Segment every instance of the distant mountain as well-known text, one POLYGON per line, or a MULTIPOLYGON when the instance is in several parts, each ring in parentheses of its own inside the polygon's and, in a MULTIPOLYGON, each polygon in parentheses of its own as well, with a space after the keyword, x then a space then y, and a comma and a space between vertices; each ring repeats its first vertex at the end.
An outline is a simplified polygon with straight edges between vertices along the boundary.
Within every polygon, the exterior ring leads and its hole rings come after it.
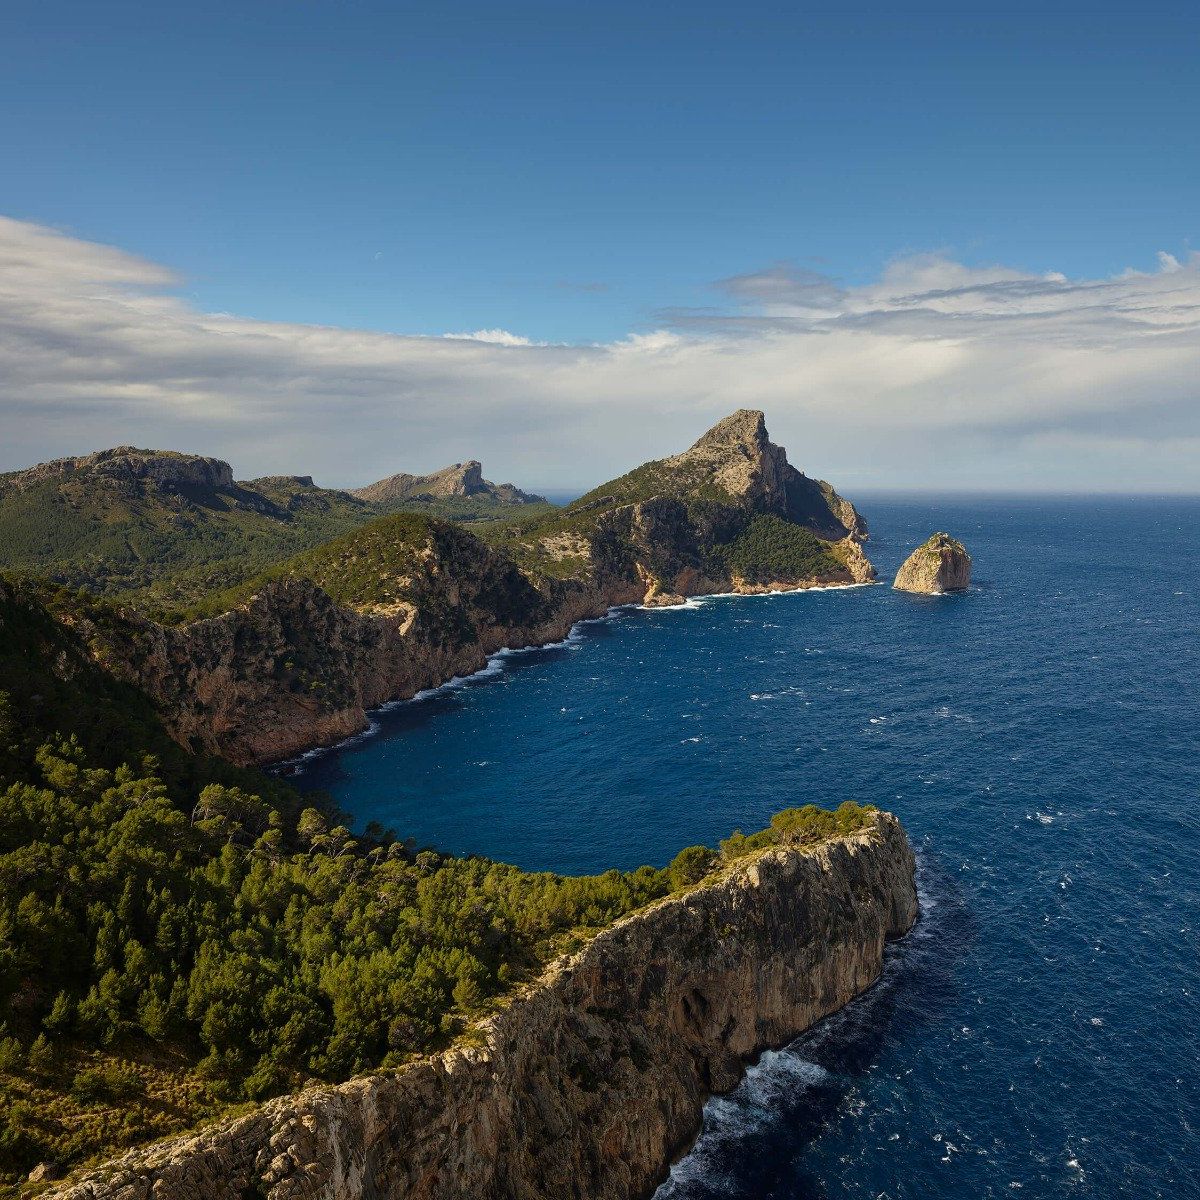
POLYGON ((405 479, 423 482, 402 500, 398 482, 385 502, 316 486, 308 475, 282 475, 237 482, 229 464, 217 459, 175 452, 123 446, 79 457, 60 459, 0 476, 0 569, 45 576, 59 583, 112 595, 129 595, 149 608, 186 602, 237 583, 290 556, 335 537, 397 508, 411 507, 453 520, 478 520, 541 498, 527 496, 511 485, 486 485, 473 462, 460 469, 462 491, 456 491, 451 469, 432 477, 395 476, 375 489, 405 479))
POLYGON ((487 501, 502 505, 547 504, 544 497, 522 491, 511 483, 494 484, 483 478, 481 462, 469 460, 462 463, 453 464, 429 475, 421 476, 399 473, 350 492, 353 496, 376 505, 382 510, 394 510, 412 503, 452 499, 487 501))

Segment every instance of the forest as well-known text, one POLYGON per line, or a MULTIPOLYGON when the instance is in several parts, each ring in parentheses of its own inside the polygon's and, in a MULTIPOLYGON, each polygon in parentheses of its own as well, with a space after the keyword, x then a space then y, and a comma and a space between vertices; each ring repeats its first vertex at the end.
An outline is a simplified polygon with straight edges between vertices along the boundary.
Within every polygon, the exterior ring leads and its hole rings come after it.
POLYGON ((147 698, 105 673, 29 588, 0 582, 0 980, 0 1173, 11 1183, 41 1160, 63 1164, 190 1126, 202 1118, 319 1080, 330 1081, 393 1065, 447 1044, 554 957, 633 909, 700 882, 744 854, 783 841, 811 841, 869 822, 871 810, 848 804, 831 815, 811 806, 787 811, 749 839, 737 833, 718 850, 689 846, 669 865, 579 878, 532 872, 476 857, 454 858, 372 825, 360 831, 324 797, 302 797, 276 778, 186 753, 166 736, 147 698))

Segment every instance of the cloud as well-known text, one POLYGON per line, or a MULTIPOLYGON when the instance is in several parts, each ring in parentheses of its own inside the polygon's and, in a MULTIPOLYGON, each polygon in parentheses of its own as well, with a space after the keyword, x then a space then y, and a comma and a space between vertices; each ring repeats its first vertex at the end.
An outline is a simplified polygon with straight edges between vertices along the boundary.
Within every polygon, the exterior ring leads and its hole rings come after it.
POLYGON ((181 281, 157 264, 32 224, 0 218, 0 470, 122 442, 188 449, 229 458, 240 477, 279 472, 311 473, 328 485, 353 485, 400 470, 422 471, 471 457, 482 458, 489 475, 541 487, 585 485, 686 444, 710 423, 738 405, 764 408, 773 434, 800 465, 849 489, 867 486, 1200 489, 1197 456, 1179 451, 1200 439, 1200 257, 1161 255, 1157 269, 1089 281, 998 267, 974 268, 935 254, 896 260, 872 283, 849 286, 803 267, 781 263, 718 282, 708 308, 669 310, 654 329, 601 345, 547 345, 498 328, 442 337, 403 336, 200 312, 172 291, 181 281))
MULTIPOLYGON (((443 335, 446 339, 475 341, 502 346, 530 346, 536 344, 528 338, 499 328, 483 329, 468 333, 452 333, 443 335)), ((541 345, 546 343, 535 343, 541 345)))

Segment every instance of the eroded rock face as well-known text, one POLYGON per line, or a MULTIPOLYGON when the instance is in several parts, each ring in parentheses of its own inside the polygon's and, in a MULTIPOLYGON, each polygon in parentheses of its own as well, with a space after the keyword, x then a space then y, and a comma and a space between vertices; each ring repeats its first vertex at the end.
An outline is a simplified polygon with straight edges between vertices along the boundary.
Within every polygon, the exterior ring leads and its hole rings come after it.
POLYGON ((881 813, 872 829, 810 847, 770 849, 692 892, 670 897, 613 925, 480 1027, 479 1045, 452 1049, 402 1069, 275 1100, 252 1114, 148 1149, 134 1151, 46 1194, 63 1200, 237 1200, 252 1194, 270 1200, 563 1200, 634 1200, 648 1195, 698 1131, 705 1096, 732 1088, 746 1061, 765 1048, 783 1044, 869 987, 879 977, 885 939, 905 933, 917 917, 913 854, 896 818, 881 813))
POLYGON ((630 603, 641 596, 633 587, 601 594, 591 586, 556 587, 541 593, 504 557, 478 543, 479 557, 447 579, 442 562, 430 561, 427 602, 395 605, 390 611, 358 612, 338 605, 321 588, 306 580, 270 582, 246 604, 220 616, 182 626, 163 626, 127 610, 116 624, 76 623, 96 659, 112 673, 142 688, 154 701, 170 734, 189 749, 220 755, 240 765, 278 761, 317 745, 333 744, 367 727, 367 710, 484 668, 488 655, 501 648, 537 645, 564 639, 576 621, 605 613, 610 603, 630 603))
POLYGON ((971 577, 971 559, 962 543, 943 532, 937 532, 913 552, 897 572, 893 586, 898 590, 924 594, 938 594, 965 589, 969 586, 971 577))

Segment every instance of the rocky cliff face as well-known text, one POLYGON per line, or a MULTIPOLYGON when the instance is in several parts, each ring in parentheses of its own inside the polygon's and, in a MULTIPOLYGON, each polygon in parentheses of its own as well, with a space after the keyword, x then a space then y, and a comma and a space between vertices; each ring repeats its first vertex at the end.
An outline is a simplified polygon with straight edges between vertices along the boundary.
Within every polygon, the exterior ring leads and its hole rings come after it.
POLYGON ((361 612, 336 604, 325 591, 305 579, 270 582, 247 603, 220 616, 178 627, 162 626, 128 610, 111 622, 79 621, 78 626, 99 662, 115 675, 139 686, 152 698, 172 736, 193 751, 218 754, 240 765, 281 760, 315 746, 333 743, 367 727, 366 711, 485 667, 488 655, 503 647, 537 645, 563 639, 576 621, 605 612, 608 600, 594 589, 571 587, 541 593, 498 555, 492 563, 485 554, 475 573, 465 572, 452 580, 437 579, 439 563, 433 562, 429 594, 384 610, 361 612))
POLYGON ((933 535, 907 558, 896 575, 893 586, 898 590, 924 594, 936 594, 965 589, 970 585, 972 560, 962 543, 942 531, 933 535))
POLYGON ((404 1068, 274 1101, 245 1117, 149 1149, 137 1150, 47 1194, 61 1200, 236 1200, 252 1195, 272 1200, 458 1200, 468 1196, 505 1200, 634 1200, 648 1195, 697 1132, 705 1097, 733 1087, 745 1062, 766 1047, 783 1044, 869 987, 880 974, 885 939, 905 933, 917 916, 913 856, 896 819, 881 813, 874 828, 807 848, 785 847, 762 852, 694 891, 671 897, 610 927, 572 957, 555 963, 539 983, 479 1027, 473 1041, 404 1068))

